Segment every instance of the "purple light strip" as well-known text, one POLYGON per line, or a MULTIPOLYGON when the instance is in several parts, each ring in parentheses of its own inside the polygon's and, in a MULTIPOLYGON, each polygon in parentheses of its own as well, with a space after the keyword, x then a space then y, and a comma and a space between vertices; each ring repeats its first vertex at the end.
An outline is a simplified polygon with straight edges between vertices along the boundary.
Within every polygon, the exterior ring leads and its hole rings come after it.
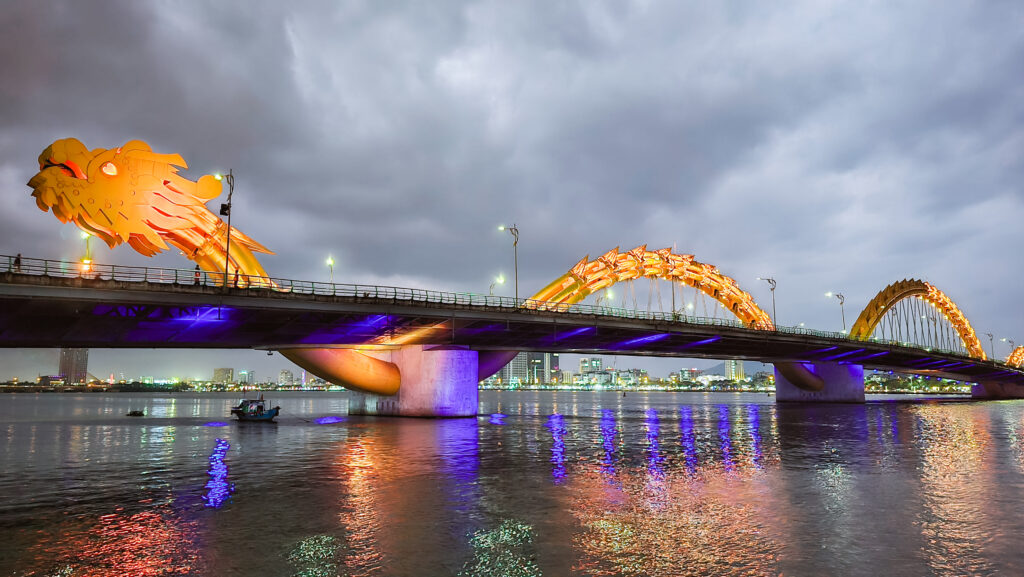
POLYGON ((623 348, 637 345, 641 345, 666 339, 671 336, 671 333, 661 333, 657 334, 634 338, 614 345, 610 348, 623 348))
POLYGON ((721 340, 722 336, 715 336, 710 338, 702 340, 689 343, 677 348, 680 349, 679 350, 713 343, 721 340))
POLYGON ((859 353, 864 352, 866 349, 855 349, 857 350, 850 351, 843 353, 827 357, 823 357, 821 360, 826 361, 835 360, 859 353))

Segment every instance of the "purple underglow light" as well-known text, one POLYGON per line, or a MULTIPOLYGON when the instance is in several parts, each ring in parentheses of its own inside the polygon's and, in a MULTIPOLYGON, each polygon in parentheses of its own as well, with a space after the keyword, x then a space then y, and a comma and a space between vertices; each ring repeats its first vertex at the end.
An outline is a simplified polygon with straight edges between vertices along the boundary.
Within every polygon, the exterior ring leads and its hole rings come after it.
POLYGON ((314 420, 315 423, 321 425, 338 423, 346 421, 345 417, 337 416, 324 416, 314 420))
POLYGON ((696 473, 698 464, 696 445, 696 441, 693 424, 692 411, 692 407, 688 406, 680 407, 680 441, 684 452, 686 467, 688 472, 691 476, 696 473))
POLYGON ((715 336, 710 338, 697 341, 686 344, 677 348, 683 349, 710 344, 721 340, 722 336, 715 336))
POLYGON ((590 326, 582 327, 557 333, 545 337, 539 342, 542 344, 552 344, 562 340, 574 337, 586 333, 596 331, 596 327, 590 326))
POLYGON ((890 354, 890 351, 883 351, 854 359, 852 359, 858 362, 868 359, 890 354))
POLYGON ((836 360, 842 358, 859 353, 864 352, 866 349, 855 349, 857 350, 850 351, 843 353, 838 354, 827 357, 824 357, 820 360, 827 361, 836 360))
POLYGON ((726 472, 733 472, 735 465, 732 454, 732 444, 730 434, 729 407, 725 405, 718 405, 719 415, 718 427, 719 431, 720 445, 722 454, 723 466, 726 472))
POLYGON ((810 351, 804 354, 811 355, 828 352, 834 350, 838 349, 838 346, 830 346, 832 347, 828 347, 821 349, 810 351))
POLYGON ((911 366, 919 364, 934 360, 930 357, 926 357, 926 358, 906 362, 905 364, 911 366))
POLYGON ((611 346, 610 348, 616 349, 648 344, 649 343, 663 340, 671 336, 671 333, 660 333, 656 334, 630 339, 611 346))
POLYGON ((660 421, 655 409, 652 408, 647 410, 645 414, 646 436, 648 447, 647 451, 648 463, 648 470, 651 476, 656 479, 660 479, 664 477, 664 458, 660 452, 659 434, 660 432, 660 421))
POLYGON ((762 451, 761 447, 762 441, 760 431, 760 409, 758 405, 751 404, 747 407, 749 427, 750 429, 752 458, 753 464, 756 469, 763 469, 762 451))
POLYGON ((601 462, 601 472, 606 475, 610 476, 614 476, 616 472, 614 455, 617 435, 615 414, 611 409, 603 409, 600 424, 602 439, 602 444, 604 451, 604 457, 601 462))
POLYGON ((564 418, 561 414, 555 413, 550 416, 545 426, 551 431, 553 444, 552 443, 550 463, 553 463, 552 475, 556 484, 562 483, 567 475, 565 463, 565 446, 564 437, 567 431, 564 422, 564 418))
POLYGON ((392 317, 388 315, 370 315, 359 320, 352 322, 345 322, 332 327, 320 329, 300 340, 301 343, 343 342, 359 342, 368 338, 380 336, 388 327, 391 323, 392 317), (355 339, 349 337, 360 337, 355 339))
POLYGON ((210 467, 208 471, 210 479, 204 487, 209 491, 202 497, 206 507, 215 508, 220 508, 234 490, 234 485, 227 481, 228 473, 228 467, 224 460, 225 455, 230 448, 228 441, 217 438, 213 452, 209 458, 210 467))
POLYGON ((229 425, 227 422, 217 421, 212 422, 203 423, 205 424, 202 426, 211 427, 225 427, 229 425))
POLYGON ((504 425, 505 423, 504 419, 508 416, 500 413, 495 413, 490 415, 489 422, 490 424, 499 425, 504 425))

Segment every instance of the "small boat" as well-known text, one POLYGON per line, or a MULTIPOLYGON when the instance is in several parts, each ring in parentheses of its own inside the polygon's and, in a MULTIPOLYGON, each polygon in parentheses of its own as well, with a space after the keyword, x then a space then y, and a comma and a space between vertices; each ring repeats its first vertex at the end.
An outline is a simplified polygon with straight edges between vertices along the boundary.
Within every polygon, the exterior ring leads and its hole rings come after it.
POLYGON ((258 399, 242 399, 237 406, 231 408, 231 414, 235 415, 239 421, 273 422, 280 410, 280 406, 276 406, 268 410, 266 407, 266 402, 261 394, 258 399))
POLYGON ((132 410, 127 413, 126 412, 126 416, 133 417, 143 417, 145 416, 145 412, 141 410, 132 410))

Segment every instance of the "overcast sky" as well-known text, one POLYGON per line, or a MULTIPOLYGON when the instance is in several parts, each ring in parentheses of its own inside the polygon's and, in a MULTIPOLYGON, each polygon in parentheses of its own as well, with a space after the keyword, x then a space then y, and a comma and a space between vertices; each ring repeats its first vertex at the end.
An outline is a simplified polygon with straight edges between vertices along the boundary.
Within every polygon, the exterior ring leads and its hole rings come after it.
MULTIPOLYGON (((823 296, 827 290, 844 292, 849 323, 883 286, 906 277, 929 279, 960 305, 978 332, 1024 341, 1024 305, 1020 304, 1024 163, 1024 2, 624 2, 344 2, 7 0, 0 12, 0 254, 76 259, 84 252, 76 229, 37 209, 27 186, 40 151, 57 138, 76 137, 90 147, 113 148, 133 138, 148 141, 157 152, 182 154, 191 178, 232 167, 236 175, 233 224, 274 251, 260 260, 273 276, 327 281, 326 255, 335 256, 335 280, 486 293, 493 276, 512 272, 511 238, 495 227, 514 222, 520 227, 520 292, 530 295, 582 258, 615 248, 671 246, 718 266, 769 309, 771 294, 758 275, 777 278, 778 323, 839 331, 838 303, 823 296)), ((250 351, 193 353, 92 351, 91 373, 211 373, 214 366, 252 367, 265 374, 287 367, 283 358, 250 351)), ((55 371, 55 351, 0 351, 0 378, 55 371)), ((148 260, 123 245, 112 251, 94 244, 96 261, 192 268, 176 250, 148 260)))

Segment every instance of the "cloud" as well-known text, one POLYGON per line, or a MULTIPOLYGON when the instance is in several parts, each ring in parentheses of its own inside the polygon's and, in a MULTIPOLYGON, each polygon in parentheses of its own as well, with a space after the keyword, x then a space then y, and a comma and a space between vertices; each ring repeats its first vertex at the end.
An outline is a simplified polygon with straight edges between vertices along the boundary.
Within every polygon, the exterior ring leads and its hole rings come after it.
MULTIPOLYGON (((511 239, 496 226, 515 222, 520 228, 520 286, 541 287, 584 255, 640 245, 673 246, 719 266, 763 301, 771 296, 755 277, 774 275, 781 322, 835 329, 835 303, 820 297, 825 290, 845 290, 849 304, 866 303, 884 285, 909 275, 934 278, 969 311, 977 328, 1012 336, 1024 319, 1013 303, 1024 166, 1023 19, 1015 4, 761 3, 594 2, 553 5, 539 2, 415 3, 307 2, 101 3, 17 0, 0 14, 0 50, 5 81, 0 88, 0 243, 10 252, 74 259, 81 241, 31 202, 26 186, 39 152, 54 139, 73 135, 92 147, 108 148, 137 137, 161 151, 182 153, 193 176, 232 167, 237 175, 235 224, 278 254, 263 259, 269 271, 281 277, 322 278, 326 254, 335 255, 337 280, 392 279, 422 287, 483 292, 498 272, 511 276, 511 239)), ((177 254, 147 261, 123 247, 99 257, 112 262, 184 265, 177 254)))

